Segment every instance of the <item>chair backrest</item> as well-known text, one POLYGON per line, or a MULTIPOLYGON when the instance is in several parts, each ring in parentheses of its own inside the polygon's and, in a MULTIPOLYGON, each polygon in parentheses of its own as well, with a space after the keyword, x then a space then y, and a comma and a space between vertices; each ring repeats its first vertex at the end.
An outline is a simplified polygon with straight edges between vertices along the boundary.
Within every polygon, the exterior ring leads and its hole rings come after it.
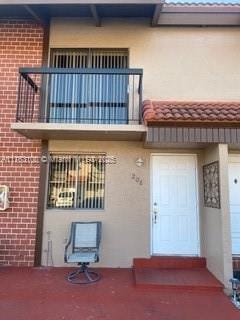
POLYGON ((98 221, 94 221, 96 222, 72 222, 71 233, 73 243, 73 247, 72 248, 73 252, 77 251, 81 249, 90 249, 88 250, 98 249, 100 244, 101 236, 101 227, 102 223, 98 221))

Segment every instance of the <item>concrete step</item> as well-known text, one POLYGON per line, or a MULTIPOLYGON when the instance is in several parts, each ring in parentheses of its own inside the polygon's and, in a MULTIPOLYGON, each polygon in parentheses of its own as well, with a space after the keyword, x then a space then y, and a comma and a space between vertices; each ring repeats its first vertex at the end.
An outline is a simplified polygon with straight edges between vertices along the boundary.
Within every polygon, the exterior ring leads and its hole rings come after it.
POLYGON ((205 268, 206 266, 206 259, 202 257, 190 257, 170 256, 153 256, 150 258, 137 258, 133 259, 133 266, 136 267, 149 267, 153 268, 170 269, 175 269, 196 268, 205 268))
POLYGON ((198 257, 175 257, 159 256, 148 258, 150 259, 138 258, 134 259, 133 264, 133 270, 135 283, 138 288, 178 289, 196 291, 223 291, 223 285, 206 269, 206 259, 198 257))

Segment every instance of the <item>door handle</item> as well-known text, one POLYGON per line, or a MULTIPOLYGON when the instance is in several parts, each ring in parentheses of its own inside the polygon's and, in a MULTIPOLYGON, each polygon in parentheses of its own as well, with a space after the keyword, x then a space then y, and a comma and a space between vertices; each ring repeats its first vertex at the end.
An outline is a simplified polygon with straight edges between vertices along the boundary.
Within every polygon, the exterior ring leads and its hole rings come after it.
POLYGON ((153 223, 156 224, 157 223, 157 219, 158 211, 157 204, 155 201, 153 208, 153 223))
POLYGON ((153 223, 156 224, 157 222, 157 212, 154 212, 153 217, 153 223))

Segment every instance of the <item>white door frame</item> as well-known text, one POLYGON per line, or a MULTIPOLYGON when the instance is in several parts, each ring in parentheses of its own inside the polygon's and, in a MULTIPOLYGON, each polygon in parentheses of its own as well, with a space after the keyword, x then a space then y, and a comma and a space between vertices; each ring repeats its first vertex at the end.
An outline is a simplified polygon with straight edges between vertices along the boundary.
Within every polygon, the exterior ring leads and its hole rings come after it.
POLYGON ((197 154, 193 153, 162 153, 160 152, 156 153, 156 152, 150 154, 150 254, 153 255, 153 227, 152 218, 153 214, 152 210, 153 206, 153 201, 152 197, 153 193, 153 178, 152 180, 153 174, 153 156, 193 156, 195 160, 195 168, 196 188, 196 199, 197 207, 196 209, 197 219, 196 223, 197 227, 196 233, 197 233, 198 248, 197 252, 197 256, 200 256, 201 251, 200 240, 200 229, 199 198, 199 187, 198 166, 198 159, 197 154))
MULTIPOLYGON (((230 221, 230 229, 231 245, 231 254, 236 256, 236 255, 238 256, 239 254, 234 254, 233 251, 232 234, 232 224, 231 219, 232 221, 231 213, 231 209, 230 194, 231 190, 230 189, 230 183, 229 185, 229 205, 230 221)), ((239 163, 240 165, 240 154, 230 153, 229 152, 228 161, 228 170, 230 166, 230 163, 239 163)), ((228 173, 229 175, 229 172, 228 173)))

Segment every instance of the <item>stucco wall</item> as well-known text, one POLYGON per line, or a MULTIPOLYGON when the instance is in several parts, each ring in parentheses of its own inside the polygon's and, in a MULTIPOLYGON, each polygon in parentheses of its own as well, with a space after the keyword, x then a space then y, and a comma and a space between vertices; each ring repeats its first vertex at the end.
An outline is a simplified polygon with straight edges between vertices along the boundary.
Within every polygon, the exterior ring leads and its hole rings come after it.
POLYGON ((92 21, 72 19, 56 19, 51 21, 50 47, 54 48, 87 48, 91 47, 102 48, 129 48, 130 54, 130 67, 144 68, 144 99, 198 100, 240 100, 240 61, 239 57, 240 45, 240 28, 150 28, 148 21, 105 21, 102 27, 98 28, 93 25, 92 21))
POLYGON ((49 152, 56 152, 76 153, 85 152, 102 152, 117 158, 117 164, 107 165, 106 172, 105 203, 105 209, 100 211, 88 210, 59 210, 55 209, 45 210, 44 221, 42 264, 47 265, 46 254, 48 235, 49 230, 52 243, 53 262, 54 266, 64 266, 63 256, 65 242, 69 235, 69 228, 72 221, 88 221, 99 220, 103 222, 103 228, 101 248, 101 260, 98 266, 111 267, 131 267, 133 257, 149 257, 151 253, 150 181, 150 165, 151 153, 170 153, 197 154, 198 162, 199 205, 200 255, 207 258, 207 267, 226 287, 229 285, 228 281, 232 274, 231 240, 228 192, 228 150, 227 145, 215 145, 204 150, 144 149, 141 142, 109 142, 79 141, 54 141, 49 142, 49 152), (218 160, 220 164, 221 200, 221 209, 204 208, 203 197, 202 165, 218 160), (136 166, 135 161, 140 157, 144 160, 144 166, 140 168, 136 166), (144 184, 140 185, 131 178, 133 173, 142 180, 144 184))
MULTIPOLYGON (((42 264, 46 266, 47 233, 49 230, 53 246, 53 261, 55 266, 60 266, 64 265, 63 261, 64 243, 69 234, 69 229, 71 221, 88 221, 99 220, 103 222, 103 228, 101 250, 101 260, 98 266, 117 267, 131 267, 133 257, 148 257, 151 253, 150 183, 150 154, 156 152, 170 152, 170 150, 165 150, 143 149, 142 144, 137 142, 102 142, 76 141, 50 141, 49 146, 50 152, 105 152, 109 155, 116 156, 117 160, 117 164, 107 165, 106 172, 105 203, 105 209, 101 211, 86 210, 82 211, 78 210, 46 210, 44 217, 43 245, 42 264), (136 166, 135 161, 140 157, 145 160, 144 167, 140 168, 136 166), (142 180, 143 184, 141 185, 131 178, 133 173, 142 180)), ((171 150, 172 153, 196 153, 196 151, 182 150, 171 150)))
MULTIPOLYGON (((87 48, 92 47, 101 48, 129 48, 130 56, 130 68, 144 68, 144 99, 199 100, 240 100, 239 86, 240 82, 240 61, 238 55, 240 47, 240 30, 236 28, 150 28, 145 21, 126 22, 122 21, 105 21, 103 27, 97 28, 93 25, 92 21, 72 19, 53 19, 51 23, 50 42, 50 48, 87 48)), ((85 151, 104 152, 117 157, 118 161, 116 165, 108 165, 106 175, 106 206, 104 211, 77 211, 46 210, 44 221, 43 248, 42 263, 46 265, 47 231, 51 231, 50 235, 53 242, 53 261, 55 266, 63 265, 63 252, 65 239, 67 238, 71 221, 82 220, 101 220, 103 224, 103 235, 101 251, 101 261, 97 266, 120 267, 131 267, 133 257, 147 257, 151 254, 150 213, 150 180, 149 169, 151 152, 180 152, 176 150, 153 150, 143 149, 142 143, 120 142, 103 142, 69 141, 50 141, 49 151, 81 152, 85 151), (143 168, 136 167, 135 160, 140 156, 146 161, 143 168), (138 185, 131 177, 133 173, 140 177, 143 181, 143 186, 138 185)), ((230 224, 228 190, 228 153, 226 145, 210 146, 203 152, 198 150, 199 171, 200 227, 201 255, 206 256, 208 268, 227 286, 232 273, 230 224), (222 206, 220 210, 203 207, 202 165, 216 160, 220 160, 221 200, 222 206)), ((182 153, 190 153, 189 150, 181 150, 182 153)), ((191 149, 192 154, 197 152, 191 149)))
POLYGON ((230 218, 229 209, 228 167, 228 146, 220 144, 221 145, 213 145, 205 150, 203 161, 203 165, 208 164, 215 161, 219 161, 220 169, 219 167, 220 181, 220 192, 221 208, 219 209, 204 207, 204 202, 202 205, 202 212, 201 216, 202 226, 202 253, 207 259, 207 267, 227 288, 229 285, 229 280, 232 276, 232 266, 231 243, 230 218))
MULTIPOLYGON (((44 237, 43 248, 46 249, 46 232, 51 230, 51 235, 53 242, 53 255, 54 265, 58 266, 63 264, 63 255, 64 239, 68 237, 69 228, 71 221, 87 221, 100 220, 103 224, 101 255, 101 260, 98 266, 119 267, 127 267, 131 266, 133 256, 147 256, 150 251, 148 247, 149 241, 150 223, 149 208, 149 181, 148 168, 149 164, 146 150, 142 149, 141 143, 121 143, 113 142, 105 143, 80 141, 74 142, 68 142, 56 141, 49 144, 49 151, 60 151, 82 152, 86 151, 95 152, 104 152, 117 158, 117 164, 107 165, 106 172, 105 205, 105 209, 101 211, 88 210, 84 211, 47 210, 45 213, 44 226, 44 237), (135 160, 141 156, 145 161, 145 166, 139 169, 135 164, 135 160), (143 186, 136 183, 132 178, 133 172, 143 180, 143 186)), ((45 262, 46 254, 43 253, 43 265, 45 262)))

